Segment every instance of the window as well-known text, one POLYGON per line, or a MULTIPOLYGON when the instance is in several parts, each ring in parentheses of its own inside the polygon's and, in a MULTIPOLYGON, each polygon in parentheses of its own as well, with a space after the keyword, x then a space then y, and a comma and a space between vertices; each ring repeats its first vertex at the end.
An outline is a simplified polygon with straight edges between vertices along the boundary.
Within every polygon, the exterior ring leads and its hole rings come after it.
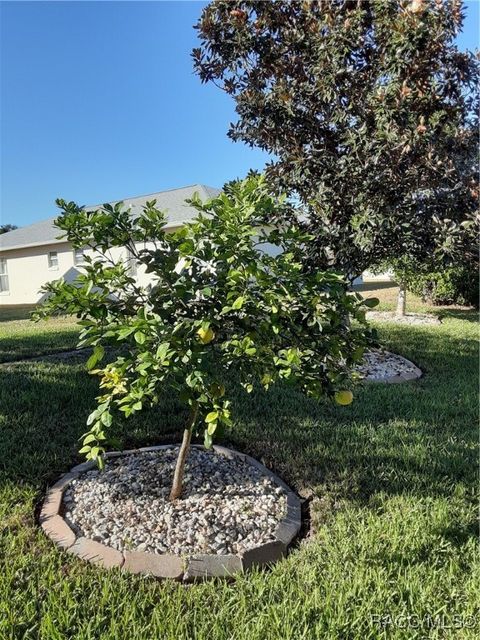
POLYGON ((80 265, 84 264, 85 260, 84 259, 84 250, 82 249, 74 249, 73 254, 74 252, 74 264, 76 265, 80 265))
POLYGON ((0 258, 0 293, 9 293, 9 283, 7 269, 7 260, 4 258, 0 258))
POLYGON ((58 270, 58 254, 56 251, 52 251, 48 253, 48 265, 49 269, 56 270, 58 270))

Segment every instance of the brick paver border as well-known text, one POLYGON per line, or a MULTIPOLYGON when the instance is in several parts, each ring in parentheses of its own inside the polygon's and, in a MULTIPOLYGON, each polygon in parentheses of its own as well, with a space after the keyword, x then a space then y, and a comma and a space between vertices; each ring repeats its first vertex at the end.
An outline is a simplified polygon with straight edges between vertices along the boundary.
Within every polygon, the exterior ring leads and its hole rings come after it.
MULTIPOLYGON (((199 554, 187 557, 183 557, 172 554, 159 554, 136 551, 121 552, 113 548, 82 536, 77 536, 64 519, 62 515, 62 496, 68 484, 82 473, 96 467, 93 461, 82 463, 60 478, 47 492, 40 514, 40 524, 44 532, 61 548, 71 554, 105 568, 120 568, 129 573, 148 575, 158 578, 189 582, 216 577, 228 577, 247 571, 253 567, 265 566, 276 562, 286 556, 287 548, 298 534, 301 527, 301 500, 288 486, 284 481, 258 461, 243 453, 221 446, 213 446, 215 452, 230 459, 237 457, 257 468, 286 491, 287 497, 287 511, 284 517, 279 523, 275 532, 275 540, 249 549, 238 555, 199 554)), ((110 452, 106 454, 109 458, 169 448, 175 445, 162 445, 125 451, 110 452)))

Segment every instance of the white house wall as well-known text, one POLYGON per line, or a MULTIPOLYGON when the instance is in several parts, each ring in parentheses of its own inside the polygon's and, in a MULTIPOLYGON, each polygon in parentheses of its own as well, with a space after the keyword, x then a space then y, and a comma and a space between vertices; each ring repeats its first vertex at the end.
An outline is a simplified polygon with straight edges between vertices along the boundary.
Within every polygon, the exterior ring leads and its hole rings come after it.
MULTIPOLYGON (((9 287, 8 292, 0 292, 0 308, 3 306, 36 304, 42 300, 43 294, 39 291, 46 283, 63 277, 67 281, 73 280, 82 270, 81 266, 75 265, 73 249, 69 243, 55 243, 55 244, 1 251, 0 258, 6 259, 9 287), (57 251, 58 261, 58 268, 50 268, 48 262, 48 253, 57 251)), ((126 250, 122 248, 113 248, 108 255, 115 261, 127 258, 126 250)), ((145 273, 143 268, 139 267, 138 272, 138 280, 141 285, 146 285, 149 281, 149 275, 145 273)), ((91 251, 84 252, 91 255, 91 251)))
POLYGON ((57 243, 36 247, 30 247, 0 252, 0 257, 6 259, 9 287, 9 291, 0 293, 0 306, 7 305, 15 305, 32 304, 40 301, 42 296, 39 292, 40 288, 48 281, 60 278, 62 276, 67 277, 74 271, 73 253, 69 243, 57 243), (50 269, 48 265, 48 255, 49 251, 56 251, 58 256, 58 269, 50 269))
MULTIPOLYGON (((23 305, 29 305, 39 303, 43 296, 39 290, 48 282, 62 277, 68 281, 74 280, 83 268, 74 264, 74 253, 70 244, 68 242, 0 251, 0 258, 7 259, 7 269, 9 284, 9 291, 0 293, 0 306, 23 305), (50 268, 48 262, 48 254, 52 251, 57 252, 58 260, 58 269, 50 268)), ((148 286, 152 280, 151 275, 146 273, 144 265, 138 265, 136 279, 140 286, 148 286)), ((112 248, 108 254, 115 262, 128 259, 126 248, 112 248)), ((279 254, 279 248, 265 243, 262 247, 265 252, 274 255, 279 254)), ((141 249, 145 245, 139 244, 136 248, 141 249)), ((148 243, 147 247, 150 248, 154 244, 148 243)), ((87 249, 86 254, 92 254, 87 249)))

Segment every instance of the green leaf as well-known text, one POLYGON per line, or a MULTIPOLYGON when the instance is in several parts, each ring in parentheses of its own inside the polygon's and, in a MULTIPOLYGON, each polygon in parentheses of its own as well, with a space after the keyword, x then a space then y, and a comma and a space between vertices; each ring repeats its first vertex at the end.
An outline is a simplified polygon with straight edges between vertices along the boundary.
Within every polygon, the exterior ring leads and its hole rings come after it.
POLYGON ((127 328, 122 328, 118 333, 118 340, 124 339, 130 335, 135 331, 135 327, 125 327, 127 328))
POLYGON ((94 347, 94 352, 97 356, 97 361, 99 361, 104 358, 105 350, 103 346, 99 344, 94 347))
POLYGON ((161 344, 160 344, 156 352, 156 357, 162 361, 165 360, 165 359, 170 348, 170 344, 169 342, 165 342, 161 344))
POLYGON ((363 301, 363 305, 369 308, 373 308, 377 306, 379 303, 379 299, 374 297, 370 298, 368 298, 363 301))
POLYGON ((240 296, 236 298, 232 305, 232 309, 237 310, 241 309, 244 303, 245 299, 243 296, 240 296))
POLYGON ((218 415, 219 415, 217 411, 211 411, 213 412, 208 413, 206 417, 205 418, 205 422, 210 423, 215 421, 218 419, 218 415))
POLYGON ((110 413, 106 412, 103 412, 100 417, 101 423, 107 427, 111 426, 112 422, 112 416, 110 413))
POLYGON ((354 316, 358 321, 364 323, 366 319, 366 311, 361 309, 355 311, 354 316))
POLYGON ((141 331, 137 331, 134 335, 135 340, 138 344, 142 345, 144 344, 146 339, 146 335, 141 331))
POLYGON ((354 351, 352 355, 352 357, 353 361, 358 362, 362 360, 364 353, 365 350, 364 347, 357 347, 354 351))
POLYGON ((204 445, 206 449, 210 449, 212 447, 213 441, 212 436, 206 431, 204 435, 204 445))
POLYGON ((90 370, 103 358, 104 354, 104 350, 103 346, 97 344, 94 348, 92 355, 88 358, 86 365, 87 370, 90 370))
POLYGON ((96 436, 93 434, 88 434, 83 441, 83 444, 86 445, 97 440, 96 436))
POLYGON ((213 435, 217 427, 217 423, 218 424, 215 420, 215 422, 208 423, 207 432, 209 435, 213 435))

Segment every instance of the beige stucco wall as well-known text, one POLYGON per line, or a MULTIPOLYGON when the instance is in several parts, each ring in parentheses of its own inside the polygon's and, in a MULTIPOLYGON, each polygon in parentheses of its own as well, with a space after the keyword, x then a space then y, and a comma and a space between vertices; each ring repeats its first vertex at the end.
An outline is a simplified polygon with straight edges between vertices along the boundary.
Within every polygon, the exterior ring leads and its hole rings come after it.
MULTIPOLYGON (((74 265, 74 254, 71 245, 67 242, 47 245, 0 251, 0 257, 6 259, 9 284, 9 292, 0 292, 0 306, 36 304, 43 298, 40 289, 45 283, 62 277, 68 281, 73 280, 81 270, 81 266, 74 265), (48 267, 48 255, 49 251, 56 251, 58 256, 58 269, 48 267)), ((122 249, 111 249, 110 254, 113 260, 126 257, 126 251, 122 249)), ((148 276, 139 273, 142 285, 148 281, 148 276)))
MULTIPOLYGON (((0 258, 6 258, 9 283, 9 292, 0 292, 0 306, 36 304, 41 301, 42 297, 40 290, 45 283, 62 277, 68 281, 73 280, 83 268, 74 264, 74 254, 71 246, 67 241, 34 247, 0 251, 0 258), (48 255, 49 251, 56 251, 58 256, 58 269, 48 267, 48 255)), ((144 265, 138 265, 136 278, 139 286, 147 286, 152 280, 151 275, 146 273, 144 265)), ((122 248, 114 248, 109 251, 110 258, 115 261, 127 259, 127 251, 122 248)), ((272 245, 263 245, 263 250, 272 255, 277 254, 280 250, 272 245)), ((139 250, 145 246, 149 248, 153 247, 153 243, 141 244, 136 245, 139 250)), ((88 250, 84 253, 92 255, 92 252, 88 250)), ((168 231, 175 231, 174 227, 168 231)))
POLYGON ((8 250, 0 252, 0 257, 6 258, 9 284, 9 291, 0 293, 0 306, 7 305, 16 305, 36 303, 41 299, 40 288, 47 282, 67 275, 74 270, 73 251, 67 242, 43 246, 8 250), (48 255, 49 251, 58 251, 58 270, 48 268, 48 255))

